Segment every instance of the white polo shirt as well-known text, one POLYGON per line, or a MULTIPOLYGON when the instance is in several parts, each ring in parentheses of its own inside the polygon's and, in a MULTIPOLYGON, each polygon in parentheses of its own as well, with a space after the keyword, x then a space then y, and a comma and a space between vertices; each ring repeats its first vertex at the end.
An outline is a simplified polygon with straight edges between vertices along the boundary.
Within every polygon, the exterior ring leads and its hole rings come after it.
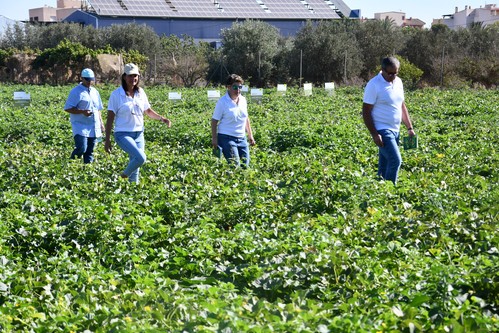
POLYGON ((237 104, 231 99, 228 93, 227 93, 219 99, 216 105, 212 118, 213 119, 218 121, 218 133, 232 136, 240 138, 244 137, 245 135, 246 122, 248 117, 247 104, 246 98, 239 94, 239 103, 237 104))
POLYGON ((367 84, 364 93, 363 102, 374 106, 371 114, 373 119, 376 130, 380 130, 387 129, 399 132, 402 118, 402 104, 404 101, 404 92, 402 80, 397 76, 392 83, 385 80, 380 71, 380 73, 370 80, 367 84))
POLYGON ((115 132, 136 132, 143 131, 144 127, 144 111, 150 108, 150 105, 146 94, 142 88, 141 88, 135 93, 133 97, 127 96, 122 86, 113 91, 111 94, 108 105, 108 110, 115 113, 115 132))

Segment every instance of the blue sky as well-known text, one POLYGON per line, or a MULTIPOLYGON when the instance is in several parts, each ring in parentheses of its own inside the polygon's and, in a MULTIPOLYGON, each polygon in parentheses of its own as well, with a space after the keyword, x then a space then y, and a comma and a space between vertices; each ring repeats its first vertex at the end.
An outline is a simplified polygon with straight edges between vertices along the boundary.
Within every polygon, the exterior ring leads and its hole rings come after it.
MULTIPOLYGON (((431 24, 433 18, 440 18, 445 14, 450 14, 454 12, 456 6, 462 11, 467 4, 473 8, 478 8, 488 3, 498 3, 498 0, 491 0, 487 1, 479 0, 343 0, 351 9, 361 9, 361 16, 368 18, 373 18, 376 12, 398 11, 405 12, 407 17, 419 18, 426 23, 428 28, 431 24)), ((10 1, 6 0, 2 0, 0 14, 8 18, 16 20, 27 20, 29 17, 29 8, 36 8, 46 5, 53 7, 57 7, 57 0, 16 0, 10 1)))

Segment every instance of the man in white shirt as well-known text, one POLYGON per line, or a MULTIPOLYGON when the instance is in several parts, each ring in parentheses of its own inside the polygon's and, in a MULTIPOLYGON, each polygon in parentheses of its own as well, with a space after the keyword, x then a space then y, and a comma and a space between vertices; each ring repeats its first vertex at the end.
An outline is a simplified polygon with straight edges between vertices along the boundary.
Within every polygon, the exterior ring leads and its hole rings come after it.
POLYGON ((369 81, 365 88, 363 100, 363 110, 362 110, 364 122, 370 133, 374 142, 379 148, 379 153, 378 174, 382 179, 389 180, 396 184, 400 167, 402 162, 401 155, 398 147, 400 135, 400 125, 402 121, 407 128, 409 136, 415 135, 407 108, 405 104, 403 85, 401 79, 397 76, 400 66, 400 62, 394 57, 388 57, 383 59, 381 65, 382 69, 380 73, 369 81))

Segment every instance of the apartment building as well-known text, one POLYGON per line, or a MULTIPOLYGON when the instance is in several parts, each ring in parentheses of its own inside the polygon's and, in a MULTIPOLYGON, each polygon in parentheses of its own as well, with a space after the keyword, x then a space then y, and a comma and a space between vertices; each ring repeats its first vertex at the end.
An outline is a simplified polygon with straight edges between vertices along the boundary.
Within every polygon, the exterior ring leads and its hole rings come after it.
POLYGON ((499 7, 495 4, 487 4, 478 8, 473 8, 470 6, 465 6, 464 10, 460 10, 456 6, 454 14, 449 14, 443 15, 441 19, 433 19, 432 25, 438 24, 442 24, 446 25, 451 29, 456 30, 456 29, 469 27, 472 23, 482 23, 483 26, 494 24, 495 22, 499 22, 499 7))
POLYGON ((389 19, 393 21, 396 26, 403 27, 413 27, 422 29, 426 23, 421 20, 416 18, 409 17, 409 18, 406 17, 406 13, 402 12, 391 11, 389 12, 374 13, 374 18, 377 20, 382 20, 389 19))
POLYGON ((82 9, 85 4, 85 0, 57 0, 57 8, 47 6, 36 8, 29 9, 29 20, 32 22, 60 22, 75 11, 79 9, 82 9))

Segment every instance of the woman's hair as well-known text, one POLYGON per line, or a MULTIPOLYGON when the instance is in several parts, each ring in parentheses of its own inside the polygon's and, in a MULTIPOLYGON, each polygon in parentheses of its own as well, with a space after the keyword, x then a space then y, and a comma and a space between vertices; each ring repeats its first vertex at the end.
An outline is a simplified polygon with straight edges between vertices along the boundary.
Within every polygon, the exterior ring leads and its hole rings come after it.
POLYGON ((231 74, 227 77, 226 82, 226 86, 232 85, 232 84, 236 83, 243 84, 244 82, 244 81, 239 75, 235 74, 231 74))
MULTIPOLYGON (((127 84, 125 79, 126 75, 127 74, 122 74, 121 81, 121 85, 126 93, 127 94, 128 94, 127 89, 127 84)), ((137 84, 133 87, 135 93, 136 92, 139 90, 140 78, 140 76, 138 76, 138 78, 137 84)))
POLYGON ((388 57, 387 57, 382 60, 381 65, 382 69, 385 70, 389 67, 401 68, 400 67, 400 63, 398 59, 392 56, 388 57))

